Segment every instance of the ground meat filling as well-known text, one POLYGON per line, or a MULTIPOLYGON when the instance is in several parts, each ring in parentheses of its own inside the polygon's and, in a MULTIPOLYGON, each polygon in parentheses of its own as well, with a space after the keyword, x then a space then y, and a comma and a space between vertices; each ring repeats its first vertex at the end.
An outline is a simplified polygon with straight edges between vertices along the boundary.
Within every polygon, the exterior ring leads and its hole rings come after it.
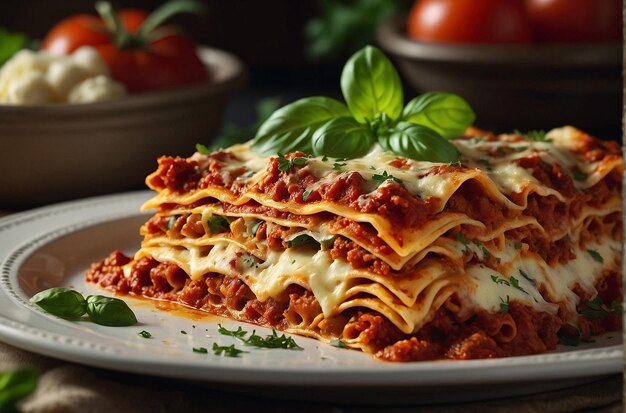
MULTIPOLYGON (((446 359, 476 359, 541 353, 555 348, 559 339, 557 334, 567 334, 569 325, 563 324, 558 316, 535 310, 512 300, 506 312, 490 313, 480 310, 471 319, 457 320, 455 314, 444 306, 439 309, 433 319, 414 334, 404 334, 386 318, 375 311, 354 309, 321 322, 318 333, 325 339, 358 340, 361 346, 381 360, 401 362, 446 359), (515 326, 513 335, 509 325, 515 326)), ((322 312, 319 304, 311 292, 297 285, 290 286, 278 297, 262 301, 258 300, 247 285, 237 277, 208 273, 202 279, 191 280, 180 268, 145 257, 134 262, 118 250, 104 260, 91 266, 87 273, 87 280, 115 292, 170 300, 214 314, 281 330, 307 326, 322 312), (125 277, 123 267, 131 262, 129 276, 125 277)), ((618 329, 621 319, 619 315, 597 319, 584 319, 581 330, 583 337, 618 329)), ((618 274, 607 274, 598 285, 603 301, 621 297, 618 274)))

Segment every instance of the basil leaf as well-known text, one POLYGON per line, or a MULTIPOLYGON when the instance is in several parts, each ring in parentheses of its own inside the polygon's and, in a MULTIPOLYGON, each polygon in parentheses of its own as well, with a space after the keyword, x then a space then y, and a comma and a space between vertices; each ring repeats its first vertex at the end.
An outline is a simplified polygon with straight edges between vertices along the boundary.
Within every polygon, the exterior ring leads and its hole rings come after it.
POLYGON ((49 313, 62 318, 70 320, 75 320, 84 315, 87 310, 87 304, 84 298, 79 292, 66 288, 51 288, 38 293, 29 300, 36 304, 49 313))
POLYGON ((251 148, 257 152, 265 155, 276 154, 277 152, 288 153, 296 151, 301 151, 308 154, 312 154, 311 137, 316 130, 331 119, 340 116, 349 116, 349 112, 346 106, 337 100, 326 97, 310 97, 296 101, 281 108, 272 114, 260 127, 251 148))
POLYGON ((428 127, 436 131, 444 138, 453 138, 458 136, 464 132, 476 119, 475 113, 467 102, 459 96, 451 93, 430 92, 417 97, 411 100, 404 109, 402 117, 402 121, 408 122, 428 127))
POLYGON ((314 246, 319 247, 320 243, 319 243, 312 237, 306 234, 301 234, 292 239, 287 242, 287 248, 294 248, 304 246, 314 246))
POLYGON ((398 119, 402 113, 403 101, 403 91, 399 75, 389 59, 377 48, 371 46, 367 46, 354 54, 345 65, 341 77, 341 87, 344 98, 354 118, 361 123, 374 120, 378 114, 384 113, 393 120, 398 119))
POLYGON ((402 122, 385 134, 379 137, 379 142, 383 149, 414 160, 447 163, 457 162, 460 155, 456 147, 433 130, 427 127, 410 123, 402 122))
POLYGON ((208 220, 207 224, 211 233, 216 234, 230 230, 230 224, 227 219, 221 216, 217 215, 212 215, 208 220))
POLYGON ((22 33, 10 32, 3 28, 0 28, 0 65, 2 65, 7 61, 15 54, 22 49, 27 48, 29 41, 29 37, 22 33))
POLYGON ((366 125, 360 123, 351 117, 338 117, 329 121, 314 133, 312 139, 312 147, 314 156, 327 156, 337 158, 352 158, 361 157, 367 154, 375 142, 373 134, 370 128, 366 125))
POLYGON ((38 380, 38 374, 36 370, 32 368, 23 368, 12 371, 8 371, 0 373, 0 412, 15 412, 19 411, 15 407, 16 403, 30 395, 36 388, 38 380))
POLYGON ((87 296, 87 312, 90 318, 94 323, 106 326, 127 326, 136 324, 137 322, 136 316, 124 301, 116 298, 109 297, 98 295, 87 296))

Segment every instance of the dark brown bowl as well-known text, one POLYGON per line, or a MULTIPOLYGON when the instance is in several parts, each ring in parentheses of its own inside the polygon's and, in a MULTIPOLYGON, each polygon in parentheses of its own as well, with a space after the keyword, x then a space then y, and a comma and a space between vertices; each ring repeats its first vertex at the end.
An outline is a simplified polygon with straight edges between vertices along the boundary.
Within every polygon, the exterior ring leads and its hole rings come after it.
POLYGON ((431 91, 446 91, 456 93, 467 99, 477 113, 477 126, 500 132, 518 130, 546 129, 569 124, 595 134, 603 139, 621 139, 622 91, 622 43, 519 45, 458 45, 420 42, 410 39, 405 33, 404 19, 383 23, 377 30, 377 40, 382 49, 394 58, 403 76, 416 93, 431 91))
POLYGON ((211 82, 176 89, 140 94, 117 100, 90 104, 23 106, 0 106, 0 209, 21 208, 88 196, 143 188, 146 175, 156 169, 156 158, 162 155, 175 155, 188 156, 194 152, 196 143, 209 143, 220 129, 230 95, 245 84, 246 71, 240 60, 228 53, 216 49, 200 48, 198 52, 212 74, 211 82))

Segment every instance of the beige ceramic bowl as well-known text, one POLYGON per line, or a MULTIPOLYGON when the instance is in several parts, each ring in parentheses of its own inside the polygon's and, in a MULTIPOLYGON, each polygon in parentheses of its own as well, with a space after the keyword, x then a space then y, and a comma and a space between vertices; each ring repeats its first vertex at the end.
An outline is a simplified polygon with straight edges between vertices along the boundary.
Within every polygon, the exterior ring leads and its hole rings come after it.
POLYGON ((246 72, 241 62, 231 54, 210 48, 201 48, 198 52, 212 74, 212 80, 204 84, 164 91, 147 93, 113 101, 79 105, 0 106, 0 209, 22 208, 92 195, 125 191, 143 188, 145 176, 157 168, 156 158, 164 154, 186 156, 194 152, 196 143, 208 143, 219 130, 229 98, 233 91, 243 86, 246 79, 246 72))
POLYGON ((606 139, 620 139, 622 104, 622 46, 620 42, 605 44, 566 44, 506 46, 486 45, 453 45, 418 42, 407 37, 403 21, 396 20, 385 23, 378 28, 377 40, 382 49, 395 59, 403 76, 416 93, 427 91, 447 91, 457 93, 468 100, 477 113, 477 126, 504 133, 513 130, 547 129, 568 124, 579 127, 606 139))

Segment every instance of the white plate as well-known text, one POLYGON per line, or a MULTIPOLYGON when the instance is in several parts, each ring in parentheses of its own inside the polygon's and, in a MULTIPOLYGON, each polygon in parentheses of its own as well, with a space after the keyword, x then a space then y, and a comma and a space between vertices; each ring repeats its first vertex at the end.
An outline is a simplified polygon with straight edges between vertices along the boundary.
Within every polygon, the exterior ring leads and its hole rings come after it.
POLYGON ((146 300, 124 297, 136 314, 141 324, 130 327, 103 327, 85 321, 69 322, 44 313, 28 301, 37 291, 54 286, 70 286, 86 294, 104 292, 84 282, 84 270, 93 262, 100 260, 117 248, 130 255, 139 247, 138 227, 150 216, 138 214, 139 207, 152 193, 143 191, 71 202, 38 209, 0 219, 0 337, 3 341, 28 350, 57 358, 115 370, 188 380, 238 391, 261 393, 269 387, 281 385, 283 397, 369 402, 446 402, 511 396, 570 386, 622 371, 621 337, 619 333, 609 334, 576 348, 562 347, 550 354, 489 360, 424 362, 403 364, 379 362, 362 353, 340 349, 307 338, 293 337, 305 350, 267 350, 245 347, 234 338, 217 333, 217 324, 233 329, 240 325, 246 330, 266 335, 269 330, 210 316, 202 316, 193 311, 178 310, 146 300), (224 345, 234 344, 247 352, 236 358, 217 356, 210 349, 214 342, 224 345), (199 354, 192 351, 195 346, 209 349, 208 354, 199 354), (146 339, 136 334, 142 330, 150 331, 152 338, 146 339))

